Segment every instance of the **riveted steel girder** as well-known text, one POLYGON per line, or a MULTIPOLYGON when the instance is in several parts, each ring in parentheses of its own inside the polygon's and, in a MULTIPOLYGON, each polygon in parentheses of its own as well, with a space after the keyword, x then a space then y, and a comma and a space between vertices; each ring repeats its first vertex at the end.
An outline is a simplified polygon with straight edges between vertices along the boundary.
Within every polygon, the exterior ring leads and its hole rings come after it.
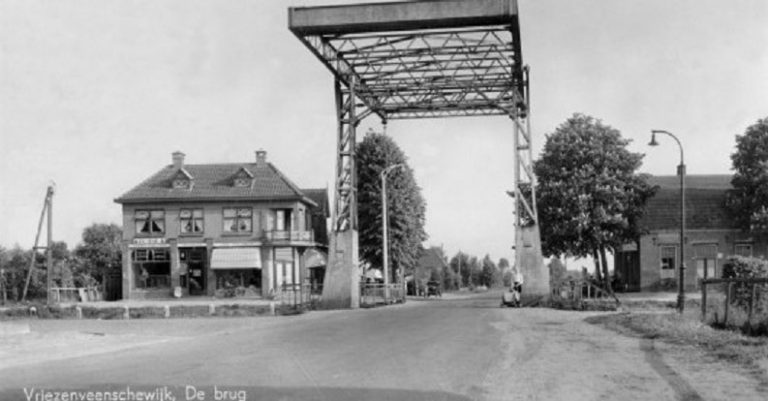
MULTIPOLYGON (((537 224, 528 95, 528 74, 523 65, 517 6, 516 0, 423 0, 418 1, 289 8, 289 28, 335 76, 338 140, 333 227, 338 232, 357 229, 355 154, 356 127, 363 118, 375 114, 383 120, 475 116, 507 115, 514 121, 514 169, 515 227, 518 233, 537 224)), ((516 234, 516 254, 522 253, 522 236, 516 234)), ((541 255, 537 229, 526 231, 535 234, 538 260, 541 255)))

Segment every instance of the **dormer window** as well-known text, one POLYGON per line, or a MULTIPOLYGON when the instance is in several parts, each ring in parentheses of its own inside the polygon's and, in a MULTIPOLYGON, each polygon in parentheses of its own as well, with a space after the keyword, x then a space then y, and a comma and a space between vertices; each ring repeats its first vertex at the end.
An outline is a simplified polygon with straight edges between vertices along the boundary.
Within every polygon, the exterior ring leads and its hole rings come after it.
POLYGON ((251 184, 251 179, 246 177, 239 177, 234 179, 234 186, 237 187, 249 187, 251 184))
POLYGON ((180 168, 173 177, 171 181, 171 185, 173 189, 192 189, 192 177, 184 168, 180 168))
POLYGON ((252 184, 253 174, 244 167, 242 167, 232 176, 232 186, 241 188, 245 187, 250 187, 252 184))

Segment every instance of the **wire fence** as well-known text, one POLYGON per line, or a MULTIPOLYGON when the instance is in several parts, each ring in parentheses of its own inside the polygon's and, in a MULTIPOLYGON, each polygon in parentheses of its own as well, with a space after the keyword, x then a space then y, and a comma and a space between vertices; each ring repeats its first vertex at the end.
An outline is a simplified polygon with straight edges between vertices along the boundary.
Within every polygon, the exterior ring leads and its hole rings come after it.
POLYGON ((731 327, 738 327, 750 332, 757 328, 764 327, 763 330, 768 329, 768 306, 768 278, 716 278, 701 280, 701 320, 706 323, 710 323, 716 326, 731 327))
POLYGON ((397 283, 391 284, 360 282, 360 304, 364 307, 369 307, 384 304, 400 303, 405 302, 406 292, 405 284, 397 283))
POLYGON ((552 284, 552 298, 570 301, 579 301, 584 299, 603 298, 615 298, 615 296, 597 285, 593 281, 582 279, 574 279, 570 280, 565 280, 558 282, 552 284))
MULTIPOLYGON (((279 290, 276 294, 276 298, 281 306, 299 309, 315 309, 321 304, 323 287, 320 283, 305 283, 303 284, 284 284, 280 286, 279 290)), ((398 283, 386 285, 382 283, 372 283, 360 282, 360 307, 370 307, 405 302, 406 298, 406 289, 404 285, 398 283)))
POLYGON ((283 283, 280 287, 276 297, 281 305, 281 306, 299 309, 315 309, 319 303, 322 293, 322 284, 298 283, 293 284, 283 283))
POLYGON ((58 303, 90 302, 102 300, 102 294, 98 287, 50 287, 51 302, 58 303))

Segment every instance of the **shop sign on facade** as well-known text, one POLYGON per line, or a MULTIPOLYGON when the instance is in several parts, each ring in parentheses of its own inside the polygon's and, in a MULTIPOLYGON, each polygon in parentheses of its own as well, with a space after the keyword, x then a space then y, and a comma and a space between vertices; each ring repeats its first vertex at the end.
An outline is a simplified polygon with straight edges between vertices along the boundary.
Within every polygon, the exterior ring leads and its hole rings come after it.
POLYGON ((133 243, 137 245, 154 245, 165 244, 167 239, 163 238, 134 238, 133 243))

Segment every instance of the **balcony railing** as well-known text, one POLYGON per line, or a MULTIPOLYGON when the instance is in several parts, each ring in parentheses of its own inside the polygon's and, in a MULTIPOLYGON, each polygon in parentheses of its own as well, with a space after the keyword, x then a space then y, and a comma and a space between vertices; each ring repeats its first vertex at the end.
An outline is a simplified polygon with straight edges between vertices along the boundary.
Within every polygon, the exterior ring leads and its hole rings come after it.
POLYGON ((310 242, 314 240, 314 236, 312 231, 301 231, 279 230, 274 230, 272 231, 266 231, 265 236, 268 241, 303 241, 310 242))

